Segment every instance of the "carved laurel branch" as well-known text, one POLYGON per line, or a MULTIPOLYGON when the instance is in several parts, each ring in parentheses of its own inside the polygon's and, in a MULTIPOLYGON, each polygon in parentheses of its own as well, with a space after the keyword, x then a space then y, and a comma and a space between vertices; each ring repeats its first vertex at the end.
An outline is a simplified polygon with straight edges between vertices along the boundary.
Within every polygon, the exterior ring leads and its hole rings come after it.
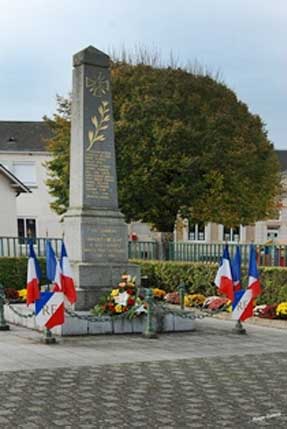
POLYGON ((88 152, 92 147, 93 147, 96 142, 102 142, 106 140, 106 137, 103 132, 104 131, 108 128, 108 124, 110 120, 110 110, 108 106, 108 102, 106 101, 102 101, 102 102, 98 108, 98 114, 99 118, 95 115, 91 117, 91 121, 94 127, 94 130, 89 130, 88 136, 89 140, 89 145, 87 149, 88 152))

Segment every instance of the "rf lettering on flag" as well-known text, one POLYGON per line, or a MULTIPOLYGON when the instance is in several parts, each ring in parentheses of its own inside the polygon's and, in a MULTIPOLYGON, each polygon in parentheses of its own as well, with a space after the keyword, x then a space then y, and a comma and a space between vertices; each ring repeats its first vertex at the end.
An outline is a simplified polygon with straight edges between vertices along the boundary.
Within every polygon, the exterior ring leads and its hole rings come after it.
POLYGON ((42 292, 40 298, 35 303, 35 314, 36 322, 39 327, 44 327, 50 329, 58 325, 62 325, 64 322, 64 296, 62 292, 42 292))
POLYGON ((256 261, 256 250, 253 244, 250 247, 249 261, 248 278, 248 284, 247 289, 242 289, 234 292, 234 299, 232 305, 233 308, 232 317, 233 320, 243 321, 253 316, 254 299, 261 294, 261 288, 257 266, 256 261))

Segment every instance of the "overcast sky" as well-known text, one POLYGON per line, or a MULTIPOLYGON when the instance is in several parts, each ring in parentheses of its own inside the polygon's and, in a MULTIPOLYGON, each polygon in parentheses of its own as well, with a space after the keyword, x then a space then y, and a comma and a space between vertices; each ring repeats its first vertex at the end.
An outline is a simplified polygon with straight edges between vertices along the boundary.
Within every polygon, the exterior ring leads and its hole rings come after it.
POLYGON ((235 91, 240 99, 248 104, 251 111, 259 114, 266 125, 270 138, 277 149, 286 149, 287 122, 286 117, 287 87, 286 83, 287 49, 287 0, 80 0, 0 0, 0 120, 40 120, 44 114, 50 115, 56 110, 55 94, 67 95, 71 88, 72 55, 90 44, 103 51, 120 50, 124 46, 128 50, 140 45, 160 51, 163 59, 168 59, 171 51, 181 64, 192 63, 196 60, 213 72, 219 71, 226 84, 235 91))

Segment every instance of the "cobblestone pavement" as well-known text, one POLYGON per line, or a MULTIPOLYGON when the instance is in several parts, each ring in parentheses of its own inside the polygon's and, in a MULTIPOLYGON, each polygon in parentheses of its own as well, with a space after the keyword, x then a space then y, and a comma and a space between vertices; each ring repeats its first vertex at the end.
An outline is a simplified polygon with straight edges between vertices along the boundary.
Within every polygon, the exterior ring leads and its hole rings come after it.
POLYGON ((238 356, 221 358, 200 358, 184 360, 108 365, 14 372, 4 372, 0 374, 0 428, 40 428, 163 428, 259 428, 263 427, 282 428, 287 426, 287 354, 283 353, 262 354, 258 359, 253 355, 238 356))
POLYGON ((0 367, 0 429, 62 428, 83 429, 159 428, 163 429, 206 428, 214 429, 283 428, 287 428, 287 352, 285 330, 248 328, 249 336, 235 336, 230 333, 230 323, 208 321, 196 332, 188 334, 178 334, 163 336, 158 340, 145 340, 139 337, 113 337, 71 338, 55 346, 39 345, 34 334, 16 330, 2 335, 0 346, 0 365, 4 354, 4 366, 0 367), (10 352, 10 360, 17 363, 22 359, 24 369, 11 370, 6 361, 5 350, 10 352), (45 352, 51 361, 51 366, 46 360, 37 366, 31 357, 34 353, 41 360, 45 352), (84 365, 80 360, 86 352, 88 365, 84 365), (136 357, 142 352, 142 362, 136 357), (78 356, 78 365, 75 365, 75 356, 78 356), (117 353, 121 357, 117 363, 117 353), (56 358, 53 362, 53 352, 56 358), (113 354, 113 360, 108 359, 113 354))

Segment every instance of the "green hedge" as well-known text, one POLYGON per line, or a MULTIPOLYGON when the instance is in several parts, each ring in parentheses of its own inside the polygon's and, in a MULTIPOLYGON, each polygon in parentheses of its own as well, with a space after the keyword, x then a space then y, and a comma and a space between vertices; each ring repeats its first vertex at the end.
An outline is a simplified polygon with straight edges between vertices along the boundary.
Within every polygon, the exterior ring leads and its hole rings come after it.
MULTIPOLYGON (((132 262, 141 266, 141 274, 148 277, 147 282, 149 286, 162 288, 167 291, 173 291, 182 282, 186 283, 187 288, 190 293, 201 293, 207 296, 216 295, 217 289, 213 284, 218 266, 217 264, 210 264, 166 261, 151 261, 133 260, 132 262)), ((257 304, 265 303, 272 304, 287 301, 287 268, 273 267, 262 267, 259 269, 263 293, 257 300, 257 304)), ((247 285, 247 275, 246 268, 243 272, 243 286, 247 285)))
MULTIPOLYGON (((217 269, 217 264, 192 263, 184 262, 160 261, 150 261, 134 260, 130 262, 140 265, 142 276, 148 276, 147 283, 148 286, 161 288, 167 291, 173 291, 182 282, 186 283, 187 288, 190 293, 201 293, 207 296, 216 294, 216 288, 213 283, 217 269)), ((256 303, 265 303, 272 304, 287 301, 287 268, 269 267, 260 268, 261 281, 263 288, 263 293, 256 303)), ((15 258, 8 258, 0 257, 0 281, 5 288, 12 287, 17 289, 21 289, 26 286, 27 258, 23 257, 15 258)), ((42 257, 39 261, 42 269, 42 284, 46 283, 45 272, 45 261, 42 257)), ((247 280, 246 271, 243 274, 243 285, 246 285, 247 280)))
MULTIPOLYGON (((14 288, 18 290, 26 287, 27 269, 27 263, 28 259, 25 257, 0 257, 0 283, 3 284, 5 288, 14 288)), ((46 271, 45 260, 40 257, 39 262, 41 266, 42 273, 42 277, 41 284, 45 284, 46 280, 46 271)))

